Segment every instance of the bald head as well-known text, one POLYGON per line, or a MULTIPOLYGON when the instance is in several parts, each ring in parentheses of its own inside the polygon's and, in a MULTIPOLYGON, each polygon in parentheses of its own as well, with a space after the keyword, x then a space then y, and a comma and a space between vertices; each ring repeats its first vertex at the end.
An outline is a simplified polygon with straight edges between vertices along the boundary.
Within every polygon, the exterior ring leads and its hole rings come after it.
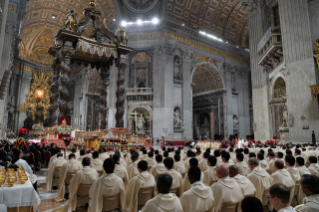
POLYGON ((226 164, 220 164, 222 165, 218 165, 216 169, 217 177, 219 178, 223 178, 228 176, 229 174, 228 166, 224 165, 226 164))
POLYGON ((236 176, 238 173, 238 167, 236 165, 233 165, 229 166, 229 176, 232 177, 236 176))

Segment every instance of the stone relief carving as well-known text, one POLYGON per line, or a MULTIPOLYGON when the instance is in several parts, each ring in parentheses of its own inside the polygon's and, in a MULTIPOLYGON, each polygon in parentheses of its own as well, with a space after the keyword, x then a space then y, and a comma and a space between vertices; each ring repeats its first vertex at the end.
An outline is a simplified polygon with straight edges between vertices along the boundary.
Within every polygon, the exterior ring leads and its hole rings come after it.
POLYGON ((224 70, 224 62, 217 62, 216 67, 217 65, 217 69, 219 72, 223 72, 224 70))
POLYGON ((199 56, 193 56, 195 55, 191 56, 191 72, 192 70, 193 69, 202 61, 197 57, 199 56))
POLYGON ((6 24, 6 28, 5 30, 6 34, 11 36, 16 35, 16 33, 18 29, 18 24, 16 23, 8 23, 6 24))
POLYGON ((174 50, 175 50, 174 46, 170 44, 165 44, 160 46, 159 46, 157 51, 158 53, 158 55, 164 55, 162 54, 172 55, 174 54, 174 50))
POLYGON ((239 120, 237 116, 238 115, 234 115, 233 118, 233 132, 234 134, 238 134, 239 132, 239 120))
POLYGON ((176 55, 174 58, 174 79, 176 79, 181 80, 182 78, 181 63, 181 58, 180 60, 179 56, 176 55))
POLYGON ((231 74, 231 85, 232 91, 236 91, 236 83, 235 74, 233 71, 231 74))
POLYGON ((180 128, 182 126, 182 122, 181 117, 180 110, 177 106, 177 108, 175 108, 174 113, 174 128, 180 128))
POLYGON ((255 12, 257 9, 258 4, 259 6, 259 0, 241 0, 243 6, 246 6, 244 7, 248 10, 247 11, 251 12, 255 12))

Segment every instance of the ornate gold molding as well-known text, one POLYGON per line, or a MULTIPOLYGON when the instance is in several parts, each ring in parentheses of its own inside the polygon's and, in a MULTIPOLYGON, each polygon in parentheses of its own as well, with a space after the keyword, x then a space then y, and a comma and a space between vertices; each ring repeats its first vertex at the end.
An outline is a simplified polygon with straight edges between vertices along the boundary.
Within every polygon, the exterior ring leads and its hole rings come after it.
POLYGON ((313 43, 314 48, 315 46, 314 52, 314 56, 316 60, 318 67, 318 72, 319 70, 319 39, 317 39, 316 42, 313 43))
POLYGON ((144 34, 134 34, 128 35, 130 41, 147 40, 156 40, 161 38, 164 37, 168 39, 173 39, 192 46, 199 49, 224 57, 243 63, 251 64, 250 63, 250 61, 245 58, 240 57, 231 53, 222 51, 197 41, 191 39, 187 37, 177 33, 172 32, 168 30, 163 30, 165 31, 160 32, 144 34))

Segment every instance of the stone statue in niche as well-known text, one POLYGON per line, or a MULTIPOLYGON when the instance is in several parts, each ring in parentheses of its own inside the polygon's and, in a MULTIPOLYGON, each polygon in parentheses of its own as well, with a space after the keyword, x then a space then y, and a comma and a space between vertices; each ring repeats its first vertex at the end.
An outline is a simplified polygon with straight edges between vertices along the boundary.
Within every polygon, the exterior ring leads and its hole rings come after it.
POLYGON ((233 132, 234 134, 238 134, 239 132, 239 120, 237 116, 238 115, 234 115, 233 118, 233 132))
POLYGON ((182 76, 181 78, 181 61, 179 57, 177 56, 175 56, 174 59, 174 79, 175 79, 181 80, 182 76))
POLYGON ((281 127, 288 127, 288 112, 286 104, 283 109, 282 116, 282 122, 281 127))
POLYGON ((140 117, 138 117, 137 124, 137 128, 139 132, 141 132, 145 131, 145 120, 142 113, 141 115, 140 113, 140 117))
POLYGON ((176 108, 174 112, 174 128, 179 128, 183 125, 182 124, 181 116, 179 108, 176 108))

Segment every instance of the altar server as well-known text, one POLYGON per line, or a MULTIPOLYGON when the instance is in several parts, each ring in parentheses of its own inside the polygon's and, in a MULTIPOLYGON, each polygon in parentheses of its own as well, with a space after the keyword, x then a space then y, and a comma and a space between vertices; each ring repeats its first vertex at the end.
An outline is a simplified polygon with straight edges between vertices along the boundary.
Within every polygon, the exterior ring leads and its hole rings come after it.
POLYGON ((181 173, 182 176, 184 176, 186 171, 185 169, 185 165, 184 164, 181 160, 181 155, 177 154, 175 154, 174 157, 174 161, 175 161, 174 165, 174 169, 180 173, 181 173))
POLYGON ((102 173, 103 171, 103 163, 100 159, 99 161, 99 153, 96 151, 94 151, 92 155, 93 159, 91 163, 91 167, 97 171, 98 173, 102 173))
MULTIPOLYGON (((81 184, 92 185, 99 177, 99 176, 96 170, 90 167, 91 162, 90 158, 86 157, 87 158, 83 158, 82 163, 83 169, 79 171, 75 174, 70 182, 69 189, 70 194, 69 195, 69 205, 72 209, 72 211, 76 211, 77 201, 77 193, 78 189, 81 184)), ((84 205, 88 202, 83 202, 83 199, 80 204, 84 205)))
POLYGON ((138 175, 139 171, 138 173, 137 165, 139 161, 139 154, 137 152, 133 152, 131 156, 131 162, 133 162, 129 165, 127 170, 128 174, 129 180, 133 178, 134 176, 138 175))
POLYGON ((63 158, 63 154, 62 153, 58 153, 57 155, 57 159, 54 160, 50 165, 47 172, 46 177, 46 189, 47 191, 51 191, 53 181, 53 177, 54 173, 57 168, 61 168, 66 162, 67 164, 67 160, 63 158))
POLYGON ((238 184, 234 179, 230 178, 229 177, 229 173, 228 166, 224 164, 223 164, 216 166, 216 170, 217 176, 219 180, 211 186, 211 189, 213 193, 214 201, 214 212, 223 212, 221 211, 223 204, 228 203, 238 203, 244 199, 243 193, 242 193, 241 189, 238 184))
POLYGON ((119 194, 119 200, 120 210, 123 211, 125 210, 125 187, 123 182, 121 178, 114 174, 115 164, 114 160, 112 158, 108 158, 104 161, 103 165, 106 175, 102 177, 99 178, 91 187, 89 193, 90 198, 89 211, 92 212, 101 212, 103 207, 103 196, 112 196, 118 194, 119 194))
POLYGON ((159 194, 152 199, 148 201, 147 201, 146 205, 142 208, 141 212, 168 212, 166 211, 173 212, 183 212, 183 209, 179 199, 176 195, 169 192, 171 187, 172 183, 173 180, 171 176, 167 174, 161 174, 158 178, 157 185, 157 189, 159 193, 159 194))
POLYGON ((153 167, 150 171, 150 172, 154 177, 156 181, 158 177, 161 173, 162 174, 166 172, 166 169, 163 163, 163 159, 162 155, 156 155, 155 160, 156 158, 157 165, 153 167))
POLYGON ((62 201, 64 200, 65 188, 65 179, 67 175, 68 172, 76 172, 82 169, 82 164, 78 161, 75 159, 75 155, 74 154, 70 154, 69 157, 69 161, 62 166, 61 168, 59 178, 60 176, 59 183, 58 194, 55 198, 56 203, 57 202, 62 201))
POLYGON ((199 211, 212 212, 213 210, 214 199, 212 191, 209 186, 205 185, 200 179, 201 179, 201 170, 197 167, 191 167, 188 172, 188 179, 191 185, 191 187, 188 191, 184 192, 180 198, 180 199, 184 212, 192 212, 199 211))
POLYGON ((129 183, 128 184, 126 191, 126 203, 125 205, 126 211, 134 212, 138 212, 138 207, 137 202, 138 204, 138 195, 140 188, 148 188, 153 187, 152 196, 155 196, 155 190, 156 184, 155 179, 151 173, 147 172, 148 166, 147 162, 144 160, 142 160, 138 162, 138 168, 139 174, 131 179, 129 183))
POLYGON ((264 194, 267 189, 272 185, 272 179, 271 177, 266 170, 262 169, 259 165, 259 161, 255 158, 250 158, 248 161, 251 171, 252 171, 247 177, 252 183, 255 186, 256 190, 256 197, 262 202, 263 202, 263 198, 267 198, 266 194, 265 196, 264 194))
POLYGON ((250 169, 248 165, 244 160, 244 155, 240 152, 236 154, 236 161, 237 161, 236 165, 238 169, 239 174, 245 176, 246 176, 250 173, 250 169))
POLYGON ((174 165, 174 162, 172 158, 170 157, 166 158, 165 157, 164 163, 166 170, 167 168, 166 174, 168 174, 173 178, 173 182, 171 187, 171 191, 173 189, 177 189, 177 194, 176 194, 179 198, 182 195, 183 191, 183 179, 181 174, 175 170, 173 169, 174 165))
POLYGON ((285 185, 289 190, 292 195, 290 196, 289 203, 291 203, 293 197, 295 186, 295 184, 289 172, 285 169, 284 168, 284 163, 280 160, 276 160, 275 163, 275 167, 276 171, 271 175, 272 179, 272 184, 276 184, 279 183, 285 185))

